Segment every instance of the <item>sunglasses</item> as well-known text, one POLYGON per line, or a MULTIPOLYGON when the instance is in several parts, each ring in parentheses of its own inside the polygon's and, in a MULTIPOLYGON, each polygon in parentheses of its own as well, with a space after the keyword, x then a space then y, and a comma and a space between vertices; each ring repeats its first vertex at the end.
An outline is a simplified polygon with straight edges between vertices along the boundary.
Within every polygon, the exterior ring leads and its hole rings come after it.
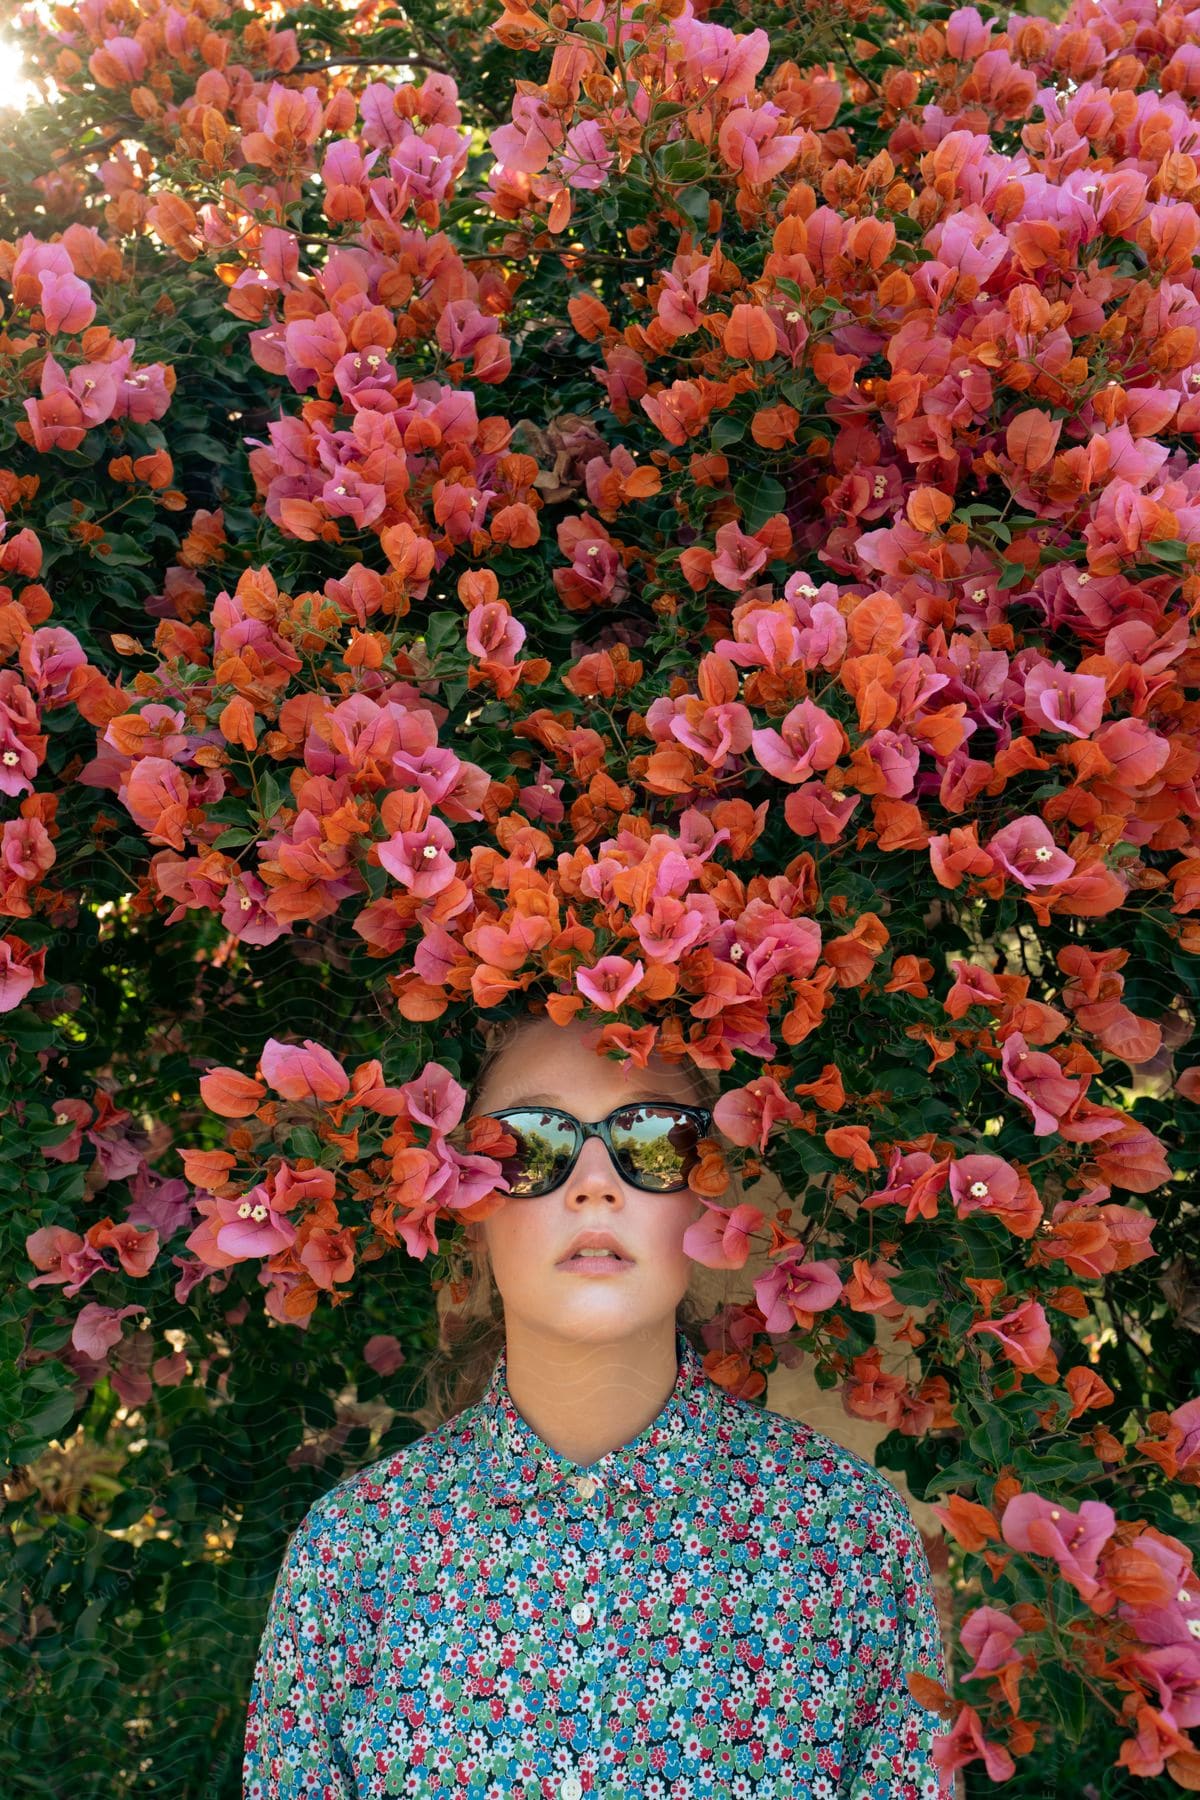
POLYGON ((535 1106, 519 1107, 485 1115, 499 1121, 516 1145, 510 1153, 495 1153, 512 1197, 534 1197, 551 1192, 568 1178, 588 1137, 599 1137, 620 1174, 630 1185, 643 1191, 674 1192, 687 1187, 689 1174, 699 1160, 699 1142, 711 1131, 712 1113, 707 1107, 644 1102, 622 1105, 596 1124, 583 1122, 561 1108, 535 1106))

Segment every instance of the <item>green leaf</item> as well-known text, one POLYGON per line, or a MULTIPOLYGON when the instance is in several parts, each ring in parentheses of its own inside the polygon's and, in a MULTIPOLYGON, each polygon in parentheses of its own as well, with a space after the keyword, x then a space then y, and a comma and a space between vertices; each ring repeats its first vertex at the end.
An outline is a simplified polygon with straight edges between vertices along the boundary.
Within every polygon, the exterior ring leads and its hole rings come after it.
POLYGON ((1089 1475, 1094 1476, 1099 1466, 1097 1458, 1081 1446, 1062 1443, 1049 1445, 1021 1444, 1013 1452, 1011 1460, 1017 1473, 1032 1483, 1051 1485, 1089 1475))
POLYGON ((680 210, 701 230, 707 229, 710 206, 710 196, 708 190, 702 187, 695 186, 685 188, 676 198, 676 203, 680 210))
POLYGON ((54 1394, 22 1422, 20 1437, 14 1435, 10 1453, 13 1462, 31 1461, 53 1439, 58 1437, 75 1414, 76 1404, 74 1389, 68 1388, 54 1394))
POLYGON ((309 1158, 315 1161, 319 1161, 322 1149, 320 1141, 310 1127, 301 1126, 288 1133, 288 1151, 295 1156, 309 1158))
POLYGON ((940 1295, 940 1283, 937 1268, 918 1268, 908 1267, 892 1279, 891 1286, 896 1297, 903 1305, 924 1306, 932 1303, 940 1295))
POLYGON ((746 432, 746 420, 733 416, 727 415, 718 419, 711 433, 713 448, 721 449, 742 440, 746 432))
POLYGON ((936 1498, 939 1493, 946 1491, 960 1491, 965 1488, 974 1488, 980 1472, 975 1462, 961 1458, 950 1463, 936 1474, 926 1485, 925 1499, 936 1498))
POLYGON ((126 1490, 114 1498, 107 1523, 107 1528, 114 1531, 125 1529, 141 1520, 157 1497, 151 1490, 141 1487, 133 1487, 126 1490))
POLYGON ((1039 1674, 1042 1684, 1042 1691, 1049 1700, 1071 1742, 1077 1744, 1082 1742, 1088 1718, 1089 1702, 1088 1689, 1075 1670, 1050 1657, 1039 1663, 1039 1674))
POLYGON ((1002 561, 1001 567, 1002 572, 997 585, 1001 590, 1010 590, 1031 579, 1024 564, 1006 561, 1002 561))
POLYGON ((219 344, 226 341, 240 331, 248 331, 249 327, 246 321, 239 318, 232 318, 221 321, 207 331, 208 338, 211 342, 219 344))
POLYGON ((697 181, 707 171, 709 164, 708 153, 703 147, 685 139, 665 146, 654 152, 652 160, 661 174, 671 182, 684 183, 697 181))
POLYGON ((1012 1459, 1011 1448, 1011 1435, 1006 1419, 998 1410, 984 1404, 981 1408, 977 1403, 977 1410, 983 1410, 984 1417, 968 1434, 967 1442, 980 1461, 998 1469, 1012 1459))
POLYGON ((783 510, 787 497, 781 484, 772 478, 749 473, 734 483, 734 494, 743 513, 744 530, 754 533, 769 519, 783 510))
POLYGON ((283 802, 283 796, 279 782, 273 773, 268 770, 259 777, 257 783, 261 816, 264 822, 269 821, 278 811, 283 802))

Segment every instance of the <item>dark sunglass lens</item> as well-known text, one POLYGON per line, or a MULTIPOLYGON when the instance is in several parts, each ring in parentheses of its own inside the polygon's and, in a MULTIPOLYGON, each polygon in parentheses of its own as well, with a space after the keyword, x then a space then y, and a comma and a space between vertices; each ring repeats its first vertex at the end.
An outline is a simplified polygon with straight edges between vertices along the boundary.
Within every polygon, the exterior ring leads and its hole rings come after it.
POLYGON ((505 1133, 515 1140, 515 1149, 499 1158, 503 1175, 509 1184, 509 1193, 514 1196, 528 1196, 549 1191, 562 1181, 574 1144, 574 1134, 568 1122, 553 1112, 531 1108, 508 1114, 499 1121, 505 1133))
POLYGON ((612 1141, 619 1165, 630 1181, 642 1188, 669 1191, 685 1186, 689 1172, 697 1160, 697 1149, 701 1135, 700 1123, 695 1117, 670 1106, 644 1104, 620 1109, 611 1120, 612 1141))

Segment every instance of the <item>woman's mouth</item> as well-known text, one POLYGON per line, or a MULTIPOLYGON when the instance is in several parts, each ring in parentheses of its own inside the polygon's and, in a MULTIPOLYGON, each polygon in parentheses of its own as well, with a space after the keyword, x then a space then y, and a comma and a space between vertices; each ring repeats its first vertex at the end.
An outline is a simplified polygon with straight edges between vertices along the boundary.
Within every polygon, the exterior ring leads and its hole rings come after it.
POLYGON ((585 1250, 560 1262, 557 1266, 566 1271, 592 1275, 615 1275, 633 1265, 630 1260, 608 1251, 585 1250))

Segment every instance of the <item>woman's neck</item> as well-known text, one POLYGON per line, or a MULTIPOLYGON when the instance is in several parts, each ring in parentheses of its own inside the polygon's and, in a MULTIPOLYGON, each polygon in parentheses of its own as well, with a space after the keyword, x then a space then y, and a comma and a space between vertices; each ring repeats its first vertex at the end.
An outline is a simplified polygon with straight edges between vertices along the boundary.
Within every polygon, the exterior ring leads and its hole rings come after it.
POLYGON ((660 1328, 642 1328, 622 1339, 592 1343, 566 1339, 516 1319, 506 1321, 506 1375, 509 1394, 521 1417, 546 1444, 567 1460, 585 1467, 637 1437, 661 1412, 679 1377, 674 1319, 669 1317, 660 1328))

